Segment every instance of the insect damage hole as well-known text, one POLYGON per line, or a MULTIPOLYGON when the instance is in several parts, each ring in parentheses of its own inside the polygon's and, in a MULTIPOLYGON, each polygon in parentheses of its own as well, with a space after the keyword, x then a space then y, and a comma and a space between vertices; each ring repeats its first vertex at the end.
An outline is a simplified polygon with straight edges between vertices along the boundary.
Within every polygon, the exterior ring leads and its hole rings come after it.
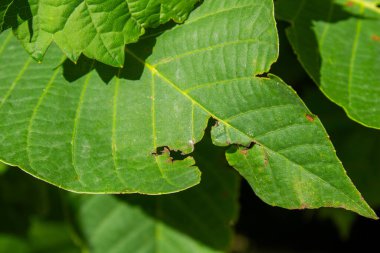
POLYGON ((189 155, 188 154, 184 154, 182 151, 178 150, 172 150, 167 146, 161 146, 163 147, 158 147, 155 152, 152 153, 153 156, 159 156, 165 154, 169 154, 168 162, 172 163, 172 162, 186 159, 189 155))
POLYGON ((252 148, 255 144, 256 143, 252 142, 247 146, 243 146, 239 145, 236 145, 241 147, 239 150, 239 152, 245 156, 247 156, 250 149, 252 149, 252 148))

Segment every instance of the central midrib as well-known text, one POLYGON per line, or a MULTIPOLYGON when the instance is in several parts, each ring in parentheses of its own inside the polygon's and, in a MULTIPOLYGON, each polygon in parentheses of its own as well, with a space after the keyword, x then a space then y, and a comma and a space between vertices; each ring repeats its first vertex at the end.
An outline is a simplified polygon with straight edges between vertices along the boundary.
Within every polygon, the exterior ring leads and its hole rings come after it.
MULTIPOLYGON (((358 202, 350 196, 327 181, 314 173, 308 170, 303 166, 291 160, 287 157, 275 151, 259 142, 253 137, 227 122, 217 116, 206 108, 200 103, 192 97, 186 93, 185 93, 178 87, 172 81, 162 74, 155 68, 126 47, 125 49, 126 53, 127 53, 138 61, 144 66, 148 68, 152 73, 159 77, 169 85, 185 97, 190 100, 194 104, 198 106, 212 117, 226 126, 237 131, 242 134, 249 138, 256 144, 266 149, 270 152, 274 153, 295 165, 300 167, 307 172, 312 174, 324 182, 328 185, 334 188, 360 207, 365 213, 369 212, 362 206, 361 202, 358 202)), ((251 77, 254 78, 256 77, 251 77)))

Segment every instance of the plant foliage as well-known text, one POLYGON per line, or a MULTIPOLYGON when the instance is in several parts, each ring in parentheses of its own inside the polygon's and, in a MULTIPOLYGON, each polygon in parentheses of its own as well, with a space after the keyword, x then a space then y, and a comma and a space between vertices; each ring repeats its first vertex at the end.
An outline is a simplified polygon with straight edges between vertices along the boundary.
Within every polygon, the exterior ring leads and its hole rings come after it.
MULTIPOLYGON (((0 124, 1 160, 18 166, 34 176, 71 191, 98 193, 137 193, 158 194, 176 192, 199 184, 200 172, 191 156, 195 143, 199 142, 211 117, 217 122, 212 129, 212 141, 219 146, 232 145, 227 154, 227 161, 245 177, 258 195, 269 204, 289 208, 317 208, 323 206, 342 207, 368 217, 377 217, 364 201, 347 176, 319 119, 309 111, 293 90, 278 78, 270 74, 263 77, 278 56, 278 41, 272 0, 235 0, 215 1, 209 0, 193 11, 184 25, 177 25, 161 33, 143 38, 139 43, 126 46, 124 69, 116 69, 83 57, 74 65, 68 60, 54 69, 63 59, 59 49, 52 47, 43 64, 34 63, 20 48, 10 34, 3 33, 0 62, 1 84, 0 124), (182 153, 182 158, 175 157, 175 153, 182 153)), ((88 17, 88 1, 81 5, 85 10, 78 13, 79 17, 88 17)), ((82 42, 80 35, 72 35, 71 39, 82 42)), ((111 33, 117 31, 117 27, 105 27, 111 33)), ((21 23, 15 31, 20 39, 21 23)), ((30 0, 31 15, 35 15, 33 4, 30 0)), ((44 20, 37 15, 32 22, 44 20)), ((33 31, 39 27, 32 23, 33 31)), ((52 15, 53 11, 40 12, 52 15)), ((105 18, 100 14, 98 22, 105 18)))
POLYGON ((126 195, 81 195, 64 192, 22 174, 13 168, 9 168, 4 174, 0 175, 0 202, 5 205, 0 210, 1 217, 6 217, 0 227, 0 253, 14 252, 27 253, 55 252, 62 253, 87 252, 97 252, 122 253, 126 252, 159 253, 182 252, 217 253, 226 252, 231 246, 232 232, 231 225, 235 222, 238 212, 237 204, 239 185, 239 179, 236 174, 223 159, 224 149, 212 146, 209 136, 197 145, 197 150, 194 154, 196 161, 204 170, 204 179, 201 184, 189 190, 176 194, 160 196, 126 195), (211 150, 213 154, 207 154, 211 150))
POLYGON ((50 44, 54 41, 71 60, 76 62, 82 53, 101 62, 118 67, 124 65, 124 45, 130 43, 138 41, 139 37, 144 34, 147 28, 154 27, 167 22, 172 19, 177 22, 183 22, 198 0, 108 0, 104 1, 92 0, 8 0, 0 4, 0 29, 11 26, 16 35, 30 55, 38 61, 42 60, 50 44))
POLYGON ((355 120, 365 125, 375 128, 380 128, 380 81, 379 77, 380 67, 380 9, 378 0, 356 0, 352 1, 340 0, 278 0, 276 8, 279 18, 290 22, 291 26, 288 30, 288 37, 301 62, 307 71, 323 92, 333 101, 344 108, 348 115, 355 120))

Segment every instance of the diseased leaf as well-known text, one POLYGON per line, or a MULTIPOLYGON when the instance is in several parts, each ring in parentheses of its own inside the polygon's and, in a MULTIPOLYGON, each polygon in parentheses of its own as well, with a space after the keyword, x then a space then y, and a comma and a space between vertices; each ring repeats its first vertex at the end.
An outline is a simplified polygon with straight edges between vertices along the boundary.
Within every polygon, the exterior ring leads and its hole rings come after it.
POLYGON ((104 195, 100 196, 76 195, 61 191, 29 176, 16 169, 12 169, 0 176, 0 215, 2 219, 0 227, 0 253, 7 253, 18 252, 17 247, 25 246, 21 252, 39 253, 44 252, 64 253, 75 252, 97 252, 106 253, 127 252, 160 252, 167 253, 171 252, 192 253, 226 252, 230 246, 233 232, 232 227, 237 218, 240 179, 236 172, 230 168, 224 158, 225 149, 213 146, 209 136, 196 145, 195 160, 204 169, 203 180, 201 184, 189 190, 176 194, 161 196, 146 196, 138 195, 118 196, 104 195))
POLYGON ((6 2, 4 7, 0 7, 0 29, 5 15, 5 22, 12 26, 17 37, 31 56, 40 62, 53 40, 70 59, 76 62, 82 52, 89 57, 110 65, 118 67, 123 66, 124 60, 124 44, 135 42, 145 33, 145 28, 155 27, 172 19, 178 22, 183 22, 198 0, 104 0, 60 0, 15 0, 6 2))
MULTIPOLYGON (((305 106, 287 85, 273 75, 263 78, 257 75, 267 72, 278 55, 278 42, 271 0, 234 0, 214 1, 208 0, 192 13, 184 25, 176 26, 156 38, 151 37, 125 49, 127 65, 132 67, 114 71, 114 79, 111 70, 102 65, 84 60, 73 66, 68 63, 64 64, 65 79, 60 75, 61 68, 51 71, 44 65, 34 64, 23 55, 14 43, 9 44, 0 59, 0 69, 4 79, 0 86, 2 96, 0 110, 0 123, 1 159, 22 168, 37 177, 69 190, 80 192, 118 192, 127 193, 136 192, 154 194, 174 192, 188 188, 199 182, 199 172, 190 156, 182 160, 173 159, 172 151, 178 151, 187 156, 202 137, 209 117, 216 119, 219 125, 213 129, 213 142, 219 145, 235 144, 254 148, 242 152, 251 155, 261 151, 264 155, 253 157, 246 164, 241 150, 227 156, 229 160, 253 186, 260 196, 269 203, 289 208, 316 208, 321 206, 342 207, 372 218, 376 217, 347 177, 320 122, 305 106), (275 192, 262 195, 259 188, 264 186, 256 180, 256 176, 278 186, 275 192), (269 178, 267 170, 262 174, 250 173, 264 166, 285 178, 269 178), (9 66, 21 72, 4 71, 5 62, 9 66), (281 191, 282 196, 291 202, 286 203, 278 197, 272 198, 281 191), (29 77, 37 71, 39 75, 32 82, 29 77), (110 81, 107 86, 102 80, 110 81), (150 55, 151 44, 154 50, 150 55), (242 155, 241 160, 235 158, 242 155)), ((58 52, 50 54, 49 62, 59 62, 60 56, 58 52)))
POLYGON ((369 1, 361 0, 350 1, 344 0, 278 0, 276 11, 279 18, 290 22, 291 26, 288 30, 288 37, 303 66, 313 79, 319 86, 323 93, 333 101, 344 108, 348 115, 353 119, 369 127, 380 128, 380 79, 379 75, 380 69, 380 8, 376 6, 380 1, 376 0, 369 1))
MULTIPOLYGON (((144 82, 150 86, 150 82, 126 80, 115 78, 110 85, 106 85, 96 74, 91 73, 71 84, 62 77, 61 68, 52 71, 50 66, 56 66, 62 59, 58 49, 51 47, 51 53, 45 60, 45 64, 37 64, 22 51, 15 41, 10 41, 0 60, 3 66, 0 72, 3 77, 0 88, 1 99, 0 108, 0 130, 1 150, 0 154, 10 164, 17 165, 38 177, 66 189, 83 192, 113 193, 124 192, 163 193, 181 190, 197 184, 200 179, 200 173, 194 165, 194 160, 190 157, 183 160, 172 162, 168 153, 156 154, 158 145, 154 145, 152 127, 151 107, 150 90, 139 84, 144 82), (9 68, 20 71, 4 71, 9 68), (5 69, 5 61, 8 65, 5 69)), ((187 151, 192 151, 192 147, 187 141, 186 145, 187 151)), ((201 132, 198 138, 203 137, 201 132)), ((7 40, 4 35, 2 39, 7 40)))
MULTIPOLYGON (((300 99, 295 96, 293 91, 287 87, 279 79, 272 78, 250 89, 255 90, 249 97, 245 96, 244 100, 248 104, 247 108, 256 108, 231 116, 229 120, 223 120, 229 124, 220 125, 214 129, 214 135, 220 127, 224 127, 227 141, 223 144, 242 142, 242 133, 251 133, 245 136, 251 136, 252 148, 243 147, 230 149, 227 158, 231 166, 235 167, 250 184, 261 199, 272 205, 293 209, 316 208, 322 206, 331 206, 349 209, 355 206, 361 206, 359 212, 366 213, 367 207, 361 205, 362 199, 357 193, 336 156, 333 148, 318 118, 309 112, 300 99), (265 102, 259 99, 265 96, 265 102)), ((247 90, 241 94, 248 94, 247 90)), ((247 146, 246 140, 243 145, 247 146)))
POLYGON ((119 253, 130 252, 153 253, 205 253, 228 252, 231 243, 232 235, 231 227, 237 217, 238 209, 238 203, 239 181, 237 175, 231 170, 223 159, 224 153, 223 149, 213 147, 206 143, 197 146, 196 161, 202 166, 204 174, 202 183, 194 188, 180 193, 162 196, 145 196, 139 195, 117 196, 107 196, 69 195, 73 208, 71 212, 75 217, 76 225, 79 229, 79 233, 87 245, 89 252, 97 253, 108 252, 119 253))

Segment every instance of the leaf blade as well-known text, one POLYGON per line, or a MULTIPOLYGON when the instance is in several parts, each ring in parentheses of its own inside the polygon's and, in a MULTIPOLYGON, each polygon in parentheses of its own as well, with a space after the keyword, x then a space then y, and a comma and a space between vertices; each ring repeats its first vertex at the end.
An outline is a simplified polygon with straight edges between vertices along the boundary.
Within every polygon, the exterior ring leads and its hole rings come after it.
POLYGON ((89 250, 95 252, 144 252, 148 253, 153 252, 226 252, 230 246, 232 237, 232 224, 236 221, 238 210, 239 179, 233 170, 229 170, 228 165, 223 159, 224 149, 212 147, 209 139, 197 145, 196 160, 204 170, 204 181, 199 185, 189 190, 174 195, 154 196, 131 195, 122 197, 112 196, 96 196, 68 195, 67 199, 71 207, 70 212, 74 219, 74 222, 79 229, 79 233, 88 246, 89 250), (213 151, 211 155, 206 152, 211 150, 213 151))
POLYGON ((277 6, 278 18, 291 22, 292 26, 287 31, 288 37, 303 66, 322 91, 328 98, 342 107, 350 118, 368 127, 379 128, 380 124, 379 111, 380 106, 379 102, 378 78, 376 74, 380 69, 380 63, 377 56, 380 52, 380 45, 378 41, 380 10, 376 5, 377 1, 353 1, 349 3, 340 0, 306 1, 292 0, 294 1, 278 1, 277 6), (318 46, 318 50, 313 49, 318 46))
MULTIPOLYGON (((247 145, 255 143, 274 155, 277 160, 288 161, 296 160, 299 164, 286 167, 290 174, 295 166, 303 172, 304 181, 310 180, 310 175, 303 170, 307 163, 307 158, 315 153, 315 147, 327 160, 330 167, 313 166, 313 173, 333 184, 337 179, 342 187, 338 188, 356 200, 347 208, 369 217, 376 217, 346 176, 321 124, 308 110, 295 93, 276 77, 263 78, 257 75, 267 72, 278 54, 278 41, 275 26, 272 1, 228 0, 222 1, 206 1, 192 14, 184 25, 170 29, 158 37, 127 47, 126 58, 131 68, 118 71, 108 79, 111 85, 105 85, 101 78, 93 73, 96 69, 102 78, 102 72, 109 72, 104 67, 90 62, 81 62, 73 71, 65 65, 70 74, 81 76, 77 69, 85 68, 83 76, 70 83, 59 76, 49 90, 42 91, 45 86, 37 87, 37 101, 42 93, 48 94, 40 104, 41 109, 35 115, 29 143, 33 158, 28 170, 37 170, 47 179, 68 189, 81 192, 136 192, 153 194, 168 193, 188 188, 199 182, 199 172, 192 158, 172 161, 170 151, 180 150, 186 155, 192 152, 194 144, 202 139, 209 117, 215 118, 225 129, 212 137, 218 145, 247 145), (303 149, 286 153, 284 147, 302 145, 303 149), (152 54, 147 56, 149 44, 155 44, 152 54), (167 147, 166 152, 160 153, 160 147, 167 147), (75 173, 75 166, 79 168, 79 178, 75 173), (308 145, 313 139, 318 146, 308 145), (127 184, 123 185, 120 179, 120 174, 127 184), (46 140, 55 140, 54 146, 46 140), (102 104, 102 111, 97 107, 102 104), (207 21, 213 24, 206 26, 207 21)), ((332 196, 325 197, 321 188, 316 199, 311 199, 312 207, 323 206, 332 196)), ((10 108, 12 104, 24 109, 20 96, 14 94, 5 104, 10 108)), ((6 160, 20 159, 23 154, 14 155, 14 146, 9 148, 6 160)), ((333 204, 337 207, 348 201, 340 196, 333 204)), ((17 131, 12 131, 13 139, 22 140, 24 136, 17 131)), ((2 109, 0 117, 12 116, 10 111, 2 109)), ((4 135, 6 128, 0 125, 0 133, 4 135)), ((282 170, 278 162, 275 169, 282 170)))
POLYGON ((58 4, 51 0, 16 0, 2 6, 1 18, 2 22, 0 26, 12 26, 16 36, 22 43, 29 54, 38 61, 42 61, 50 45, 54 41, 69 58, 75 62, 79 59, 80 53, 114 67, 122 67, 124 63, 124 45, 135 42, 145 33, 145 29, 165 23, 172 19, 178 22, 183 22, 199 0, 182 1, 175 1, 145 0, 139 1, 131 0, 103 1, 89 0, 63 1, 58 4))

